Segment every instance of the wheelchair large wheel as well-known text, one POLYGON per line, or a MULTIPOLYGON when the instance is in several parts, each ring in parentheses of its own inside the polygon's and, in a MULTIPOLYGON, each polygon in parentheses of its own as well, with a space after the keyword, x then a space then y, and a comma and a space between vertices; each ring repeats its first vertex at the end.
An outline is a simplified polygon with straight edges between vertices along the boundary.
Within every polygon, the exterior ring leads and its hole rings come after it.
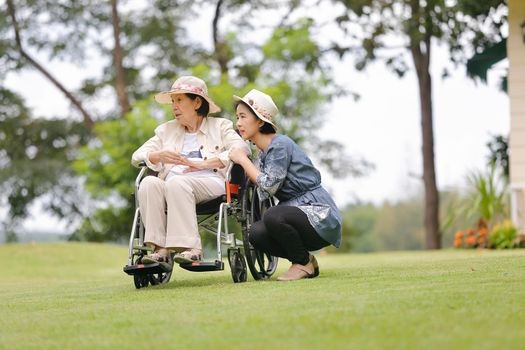
POLYGON ((242 209, 242 229, 243 243, 246 259, 250 272, 255 280, 267 279, 272 276, 276 269, 277 268, 278 258, 268 254, 259 251, 254 248, 249 241, 249 234, 252 223, 259 221, 266 210, 271 206, 271 202, 269 200, 261 202, 259 200, 256 189, 248 178, 244 188, 241 201, 242 209))

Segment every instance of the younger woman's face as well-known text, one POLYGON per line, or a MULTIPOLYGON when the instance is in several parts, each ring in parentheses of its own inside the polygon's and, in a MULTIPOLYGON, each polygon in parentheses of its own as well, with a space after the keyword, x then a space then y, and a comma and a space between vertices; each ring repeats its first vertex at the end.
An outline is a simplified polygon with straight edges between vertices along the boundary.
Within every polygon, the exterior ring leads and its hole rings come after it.
POLYGON ((257 117, 244 103, 239 103, 236 109, 236 113, 237 119, 236 126, 238 129, 241 136, 244 140, 252 140, 254 136, 260 133, 259 129, 265 123, 257 117))

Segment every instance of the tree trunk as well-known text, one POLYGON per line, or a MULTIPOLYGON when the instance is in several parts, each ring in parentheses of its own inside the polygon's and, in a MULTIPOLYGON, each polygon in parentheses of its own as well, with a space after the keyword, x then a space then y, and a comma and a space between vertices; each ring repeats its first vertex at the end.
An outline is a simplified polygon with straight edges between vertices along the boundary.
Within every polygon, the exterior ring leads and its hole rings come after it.
POLYGON ((120 43, 120 25, 117 4, 119 0, 111 0, 112 12, 112 21, 114 40, 115 43, 113 53, 115 72, 115 85, 118 99, 123 115, 131 110, 127 95, 127 89, 125 77, 125 71, 123 65, 123 52, 120 43))
POLYGON ((49 72, 26 52, 23 48, 19 30, 18 23, 16 19, 16 13, 15 8, 11 0, 7 0, 7 5, 8 9, 12 22, 13 27, 15 34, 15 38, 18 49, 23 57, 32 65, 39 71, 57 87, 71 102, 80 112, 83 116, 84 122, 88 128, 92 128, 94 124, 93 119, 89 113, 84 109, 80 101, 70 92, 49 72))
POLYGON ((228 61, 229 63, 228 50, 227 45, 221 40, 219 36, 218 23, 221 16, 221 8, 223 4, 223 0, 218 0, 216 7, 214 18, 212 24, 213 37, 215 52, 215 56, 219 65, 220 69, 222 75, 226 75, 228 72, 228 61))
POLYGON ((434 159, 433 113, 432 104, 432 92, 431 77, 429 69, 430 65, 430 37, 426 39, 412 43, 411 48, 412 57, 415 65, 418 79, 420 102, 422 137, 423 171, 423 176, 425 191, 425 219, 424 219, 426 238, 426 249, 441 249, 441 242, 439 230, 439 195, 437 190, 434 159))

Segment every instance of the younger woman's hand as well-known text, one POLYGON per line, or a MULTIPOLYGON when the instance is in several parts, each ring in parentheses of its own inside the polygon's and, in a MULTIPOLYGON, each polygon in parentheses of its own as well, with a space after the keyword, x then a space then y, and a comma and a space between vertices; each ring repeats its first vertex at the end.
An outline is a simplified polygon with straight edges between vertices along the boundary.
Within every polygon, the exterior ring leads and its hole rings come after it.
POLYGON ((242 148, 233 147, 229 152, 229 159, 236 163, 241 163, 243 160, 248 159, 248 158, 244 150, 240 149, 242 148))

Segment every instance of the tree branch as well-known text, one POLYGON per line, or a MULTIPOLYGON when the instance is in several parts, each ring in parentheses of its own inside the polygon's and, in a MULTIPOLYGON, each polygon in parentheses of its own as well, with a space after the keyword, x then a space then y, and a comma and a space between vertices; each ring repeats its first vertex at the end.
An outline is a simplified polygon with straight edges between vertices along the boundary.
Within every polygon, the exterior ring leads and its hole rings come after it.
POLYGON ((39 71, 55 85, 71 102, 80 112, 83 116, 84 122, 91 130, 94 124, 93 119, 90 115, 82 106, 79 100, 76 99, 71 92, 70 92, 54 77, 41 65, 34 59, 24 50, 22 46, 22 42, 19 31, 18 23, 16 19, 15 8, 13 4, 12 0, 6 0, 8 8, 9 13, 12 20, 13 27, 15 34, 15 38, 17 46, 22 56, 39 71))
POLYGON ((286 22, 285 24, 286 21, 297 8, 300 4, 300 1, 291 1, 290 4, 290 6, 287 13, 282 17, 280 22, 278 26, 276 27, 281 27, 285 26, 286 22))
POLYGON ((117 5, 118 0, 111 0, 112 12, 112 22, 114 38, 115 44, 113 52, 113 56, 115 65, 115 82, 118 99, 123 115, 131 110, 129 102, 127 95, 127 90, 125 76, 125 71, 123 65, 123 52, 120 43, 120 24, 117 5))

